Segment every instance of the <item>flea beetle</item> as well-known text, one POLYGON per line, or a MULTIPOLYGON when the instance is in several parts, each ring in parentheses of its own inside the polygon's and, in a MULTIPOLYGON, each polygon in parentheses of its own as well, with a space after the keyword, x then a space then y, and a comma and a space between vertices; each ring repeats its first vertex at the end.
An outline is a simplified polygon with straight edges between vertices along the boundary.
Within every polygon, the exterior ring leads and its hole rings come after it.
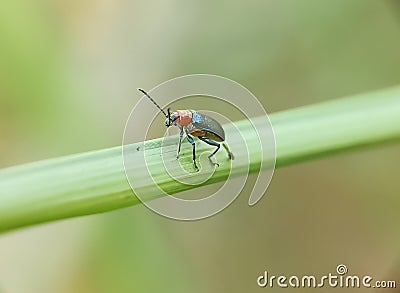
POLYGON ((153 98, 142 89, 137 89, 151 100, 158 109, 163 113, 166 118, 165 123, 166 127, 174 126, 178 126, 180 130, 177 154, 177 159, 179 159, 181 144, 184 133, 186 133, 186 137, 193 147, 193 161, 194 167, 197 171, 198 169, 196 162, 195 142, 193 136, 198 138, 207 144, 217 147, 208 157, 212 164, 219 166, 219 164, 212 161, 211 157, 215 155, 220 148, 221 142, 227 153, 230 160, 235 158, 227 145, 223 142, 225 139, 225 133, 221 125, 217 121, 210 117, 194 110, 178 110, 171 113, 169 108, 167 109, 167 113, 161 108, 153 98))

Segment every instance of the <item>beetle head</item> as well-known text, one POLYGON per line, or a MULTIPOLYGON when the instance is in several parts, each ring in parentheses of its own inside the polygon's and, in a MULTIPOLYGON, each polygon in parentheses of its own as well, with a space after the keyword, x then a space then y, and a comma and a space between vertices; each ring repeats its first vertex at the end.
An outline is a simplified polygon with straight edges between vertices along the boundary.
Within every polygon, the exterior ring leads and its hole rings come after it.
POLYGON ((173 112, 173 113, 170 112, 170 108, 167 109, 168 117, 165 122, 167 128, 168 127, 174 125, 175 125, 175 121, 177 120, 179 115, 178 114, 177 112, 173 112))
POLYGON ((166 119, 165 122, 166 127, 170 127, 171 125, 171 119, 170 108, 168 108, 167 111, 168 114, 166 119))
POLYGON ((175 122, 178 118, 178 114, 176 112, 170 113, 170 111, 168 108, 168 117, 165 122, 166 127, 170 127, 171 126, 176 125, 175 122))

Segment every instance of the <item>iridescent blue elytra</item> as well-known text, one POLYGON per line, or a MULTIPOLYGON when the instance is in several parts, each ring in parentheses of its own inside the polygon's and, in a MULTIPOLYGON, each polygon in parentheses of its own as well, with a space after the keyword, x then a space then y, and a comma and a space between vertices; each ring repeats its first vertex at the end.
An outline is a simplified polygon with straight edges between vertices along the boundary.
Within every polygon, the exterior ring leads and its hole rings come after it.
POLYGON ((193 161, 194 167, 197 171, 198 169, 196 162, 195 142, 193 137, 197 137, 202 141, 208 144, 217 147, 208 157, 212 164, 219 166, 219 164, 212 161, 211 157, 220 149, 221 142, 228 155, 229 159, 234 159, 234 156, 224 141, 225 141, 225 134, 224 130, 219 122, 209 116, 194 110, 177 110, 171 113, 169 107, 166 113, 143 89, 137 89, 141 92, 153 102, 156 106, 166 117, 165 125, 169 127, 173 125, 179 127, 180 131, 177 154, 177 159, 179 159, 181 145, 184 134, 186 134, 186 138, 193 145, 193 161))

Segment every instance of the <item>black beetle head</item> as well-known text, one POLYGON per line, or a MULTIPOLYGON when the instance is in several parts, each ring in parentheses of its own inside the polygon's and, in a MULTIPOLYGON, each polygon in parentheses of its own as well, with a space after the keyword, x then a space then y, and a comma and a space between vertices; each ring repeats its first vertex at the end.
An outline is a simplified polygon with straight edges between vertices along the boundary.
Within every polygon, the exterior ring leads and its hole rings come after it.
POLYGON ((174 125, 175 122, 178 118, 178 114, 175 112, 174 111, 171 115, 170 108, 167 109, 168 116, 166 120, 165 121, 166 128, 167 127, 174 125))
POLYGON ((165 123, 166 127, 170 127, 172 123, 170 109, 169 107, 167 110, 168 115, 166 121, 165 119, 165 123))

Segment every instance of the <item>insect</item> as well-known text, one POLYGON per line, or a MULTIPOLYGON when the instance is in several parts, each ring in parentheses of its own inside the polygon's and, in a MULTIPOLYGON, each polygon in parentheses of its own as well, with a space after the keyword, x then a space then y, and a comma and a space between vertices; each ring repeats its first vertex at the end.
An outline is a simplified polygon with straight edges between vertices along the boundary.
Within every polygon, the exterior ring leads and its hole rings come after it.
POLYGON ((212 164, 219 166, 219 164, 212 161, 211 157, 215 155, 220 148, 221 144, 222 144, 228 155, 229 159, 234 159, 234 157, 228 146, 224 143, 225 139, 225 132, 221 125, 215 120, 207 115, 201 113, 194 110, 178 110, 171 113, 169 108, 167 109, 167 113, 161 108, 153 98, 142 89, 137 89, 151 100, 158 109, 163 113, 166 118, 165 123, 166 127, 174 126, 178 126, 180 130, 177 154, 177 159, 179 159, 181 145, 184 134, 185 134, 188 141, 192 144, 193 150, 193 161, 194 167, 197 171, 198 169, 196 162, 196 150, 194 138, 195 137, 208 144, 217 147, 208 157, 212 164))

